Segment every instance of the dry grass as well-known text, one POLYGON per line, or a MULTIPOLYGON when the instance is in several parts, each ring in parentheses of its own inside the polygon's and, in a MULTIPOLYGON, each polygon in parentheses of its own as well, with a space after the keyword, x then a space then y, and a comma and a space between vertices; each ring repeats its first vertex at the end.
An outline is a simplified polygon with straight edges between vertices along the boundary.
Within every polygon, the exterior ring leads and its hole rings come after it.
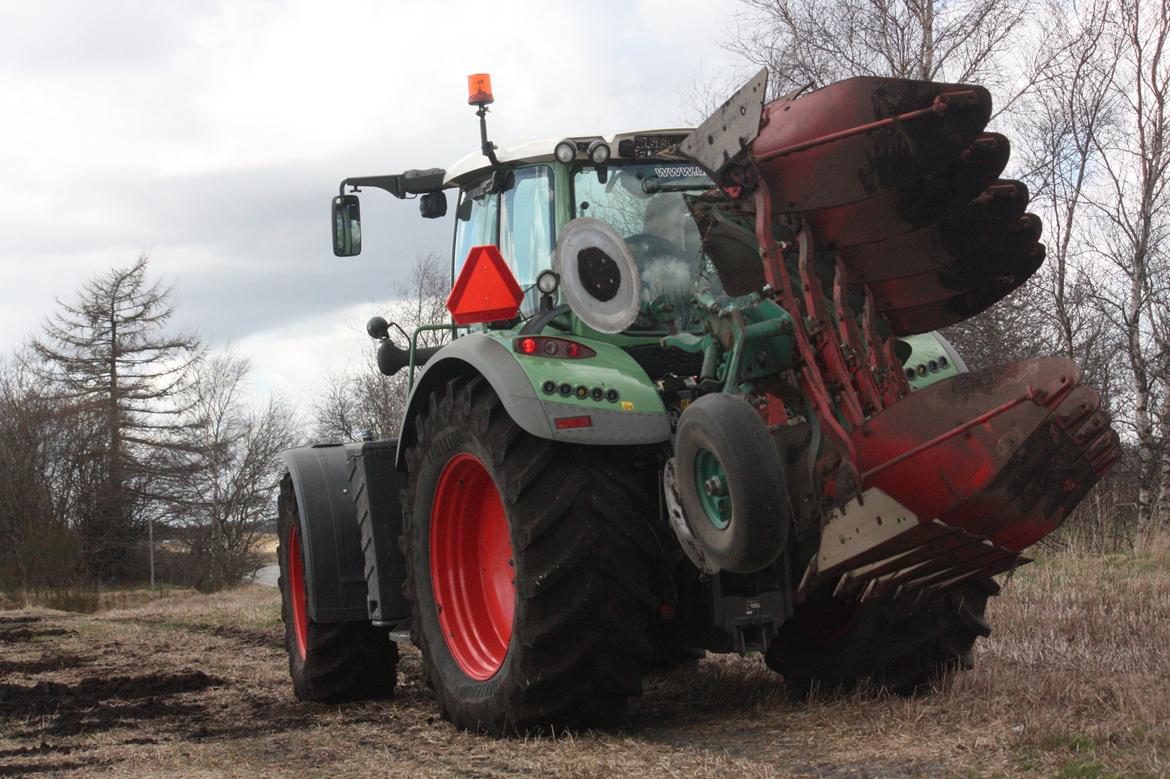
POLYGON ((259 557, 263 564, 275 564, 277 561, 277 555, 279 544, 279 537, 274 533, 257 534, 253 550, 259 557))
POLYGON ((198 594, 193 588, 164 584, 157 585, 154 594, 146 584, 113 588, 105 588, 92 583, 88 583, 70 587, 64 587, 48 590, 8 594, 6 600, 0 600, 0 609, 13 609, 19 607, 90 613, 143 606, 157 600, 188 597, 198 594))
POLYGON ((405 650, 396 700, 334 707, 298 704, 287 685, 276 591, 251 586, 220 595, 173 598, 91 616, 36 610, 0 613, 0 774, 235 775, 720 776, 1049 776, 1082 777, 1170 775, 1170 557, 1089 557, 1064 555, 1043 560, 1017 574, 991 608, 995 635, 980 644, 976 671, 959 675, 930 696, 905 699, 864 692, 805 703, 788 700, 782 682, 754 658, 711 658, 690 669, 648 680, 646 694, 631 706, 629 723, 619 731, 560 734, 556 737, 498 740, 462 734, 438 718, 429 693, 419 681, 417 652, 405 650))

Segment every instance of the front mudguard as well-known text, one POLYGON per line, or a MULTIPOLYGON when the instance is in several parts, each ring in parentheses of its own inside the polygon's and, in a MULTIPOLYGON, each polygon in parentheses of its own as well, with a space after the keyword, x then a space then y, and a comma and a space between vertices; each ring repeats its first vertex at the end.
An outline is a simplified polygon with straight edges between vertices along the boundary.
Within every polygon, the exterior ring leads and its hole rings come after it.
POLYGON ((299 514, 304 562, 308 615, 314 621, 320 623, 368 621, 367 588, 361 542, 348 474, 348 458, 361 452, 361 444, 328 444, 302 447, 282 452, 281 458, 292 480, 299 514))

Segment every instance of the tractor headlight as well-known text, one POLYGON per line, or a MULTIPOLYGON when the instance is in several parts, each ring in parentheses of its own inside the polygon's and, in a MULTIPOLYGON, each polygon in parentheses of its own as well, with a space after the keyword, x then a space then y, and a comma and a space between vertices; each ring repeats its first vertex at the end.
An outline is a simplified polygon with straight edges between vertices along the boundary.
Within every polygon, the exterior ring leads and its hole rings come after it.
POLYGON ((569 139, 565 139, 558 143, 554 149, 554 155, 557 161, 567 165, 577 158, 578 149, 576 143, 569 139))

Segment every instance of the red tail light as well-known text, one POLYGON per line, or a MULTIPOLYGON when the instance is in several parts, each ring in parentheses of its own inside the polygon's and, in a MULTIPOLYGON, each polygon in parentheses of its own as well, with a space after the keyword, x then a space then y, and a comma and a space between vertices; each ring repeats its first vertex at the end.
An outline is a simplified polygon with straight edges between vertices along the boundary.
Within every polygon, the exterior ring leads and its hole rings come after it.
POLYGON ((583 344, 563 338, 537 336, 516 338, 513 343, 514 351, 526 355, 536 355, 554 358, 575 359, 584 359, 596 356, 596 352, 591 348, 583 344))
POLYGON ((556 418, 554 422, 556 429, 571 429, 588 428, 592 426, 591 416, 587 416, 566 417, 556 418))

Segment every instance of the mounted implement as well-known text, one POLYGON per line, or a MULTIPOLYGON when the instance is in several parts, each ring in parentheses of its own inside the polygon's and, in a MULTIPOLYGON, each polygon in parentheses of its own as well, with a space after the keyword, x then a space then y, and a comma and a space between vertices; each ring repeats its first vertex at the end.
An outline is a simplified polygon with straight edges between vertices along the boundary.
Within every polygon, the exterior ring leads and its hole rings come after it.
POLYGON ((479 109, 481 150, 451 167, 345 179, 333 208, 334 252, 345 257, 361 251, 358 186, 383 188, 400 199, 417 194, 424 218, 447 215, 447 189, 457 190, 450 322, 425 327, 399 346, 384 318, 369 322, 384 374, 410 368, 410 395, 397 439, 290 450, 281 506, 283 589, 292 675, 300 698, 333 699, 389 690, 396 655, 388 639, 414 642, 443 714, 464 727, 495 732, 607 719, 641 689, 641 674, 713 651, 758 652, 794 686, 850 684, 867 677, 897 689, 914 688, 941 671, 968 664, 997 575, 1024 563, 1026 548, 1056 528, 1119 455, 1118 440, 1075 364, 1049 357, 973 373, 936 329, 974 316, 1021 285, 1044 261, 1039 219, 1027 212, 1027 186, 1000 177, 1010 154, 1007 138, 986 131, 992 98, 979 86, 862 77, 765 104, 766 72, 759 73, 699 128, 571 137, 501 149, 487 139, 488 76, 471 76, 469 101, 479 109), (418 347, 419 333, 440 330, 454 337, 445 346, 418 347))

